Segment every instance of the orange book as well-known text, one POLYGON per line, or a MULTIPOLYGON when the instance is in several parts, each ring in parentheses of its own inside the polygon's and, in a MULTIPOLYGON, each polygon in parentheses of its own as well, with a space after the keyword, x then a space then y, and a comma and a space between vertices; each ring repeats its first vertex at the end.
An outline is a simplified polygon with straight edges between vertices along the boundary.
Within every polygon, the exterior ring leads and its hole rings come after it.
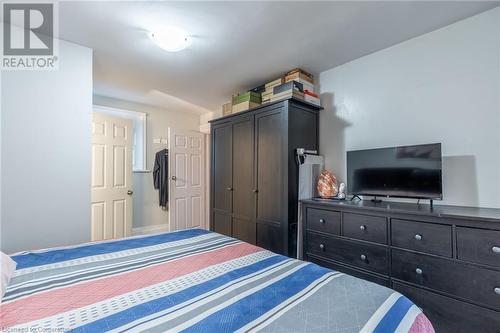
POLYGON ((316 98, 319 98, 318 94, 315 93, 307 89, 305 89, 304 92, 304 94, 306 94, 310 96, 312 96, 316 98))

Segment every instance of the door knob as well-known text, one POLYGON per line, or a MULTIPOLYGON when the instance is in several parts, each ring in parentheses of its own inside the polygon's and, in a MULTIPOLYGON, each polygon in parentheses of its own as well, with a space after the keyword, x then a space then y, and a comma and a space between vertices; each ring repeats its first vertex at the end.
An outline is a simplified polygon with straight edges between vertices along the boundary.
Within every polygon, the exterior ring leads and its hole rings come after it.
POLYGON ((128 190, 127 193, 127 195, 132 195, 133 193, 133 191, 132 190, 128 190))
POLYGON ((174 182, 175 181, 177 180, 176 176, 172 176, 171 178, 174 182))
POLYGON ((258 193, 258 189, 253 189, 254 194, 255 193, 258 193))
POLYGON ((227 187, 226 189, 227 191, 231 191, 234 189, 231 187, 227 187))

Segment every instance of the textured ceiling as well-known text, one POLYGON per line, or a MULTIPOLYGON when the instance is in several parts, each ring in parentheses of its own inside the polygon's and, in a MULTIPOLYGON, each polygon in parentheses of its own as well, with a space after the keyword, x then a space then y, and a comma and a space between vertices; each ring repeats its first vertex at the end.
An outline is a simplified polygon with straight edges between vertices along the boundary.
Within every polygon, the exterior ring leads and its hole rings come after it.
POLYGON ((431 31, 497 6, 497 2, 325 2, 152 2, 145 1, 124 2, 60 2, 59 13, 60 20, 59 31, 61 38, 94 49, 94 94, 102 95, 184 111, 204 112, 217 109, 233 94, 274 78, 288 69, 299 66, 315 74, 368 54, 431 31), (166 25, 177 25, 193 35, 192 47, 177 53, 169 53, 157 47, 148 36, 148 31, 166 25))

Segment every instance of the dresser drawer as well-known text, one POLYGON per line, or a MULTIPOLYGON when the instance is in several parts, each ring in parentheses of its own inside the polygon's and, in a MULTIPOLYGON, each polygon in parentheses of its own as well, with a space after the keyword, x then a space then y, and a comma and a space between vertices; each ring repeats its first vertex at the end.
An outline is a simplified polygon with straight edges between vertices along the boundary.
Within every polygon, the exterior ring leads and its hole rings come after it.
POLYGON ((318 209, 312 208, 308 208, 306 214, 306 221, 307 229, 322 232, 338 235, 340 235, 340 224, 341 216, 340 212, 318 209))
POLYGON ((469 261, 477 263, 500 267, 500 231, 487 230, 461 227, 457 227, 456 231, 457 233, 457 255, 458 259, 469 261))
POLYGON ((384 217, 367 215, 348 213, 344 213, 342 221, 343 225, 343 235, 347 237, 379 243, 383 244, 387 244, 387 219, 384 217))
POLYGON ((312 254, 318 256, 328 258, 343 263, 382 274, 388 274, 388 248, 380 245, 375 245, 320 235, 308 231, 307 236, 307 246, 306 250, 308 254, 312 254))
POLYGON ((390 288, 390 281, 388 277, 384 277, 380 275, 368 272, 364 270, 359 270, 351 266, 340 263, 337 261, 333 261, 326 259, 323 257, 317 257, 313 255, 309 255, 307 260, 310 262, 315 263, 321 266, 328 268, 362 279, 382 285, 390 288))
POLYGON ((481 268, 468 264, 456 262, 448 259, 432 257, 400 250, 392 249, 392 267, 391 271, 393 278, 400 280, 409 282, 471 301, 477 304, 489 307, 498 311, 500 310, 500 272, 481 268))
POLYGON ((450 257, 452 257, 452 226, 405 220, 393 219, 391 221, 391 227, 392 245, 398 247, 414 250, 422 252, 450 257))
POLYGON ((500 333, 500 312, 490 310, 471 304, 440 295, 434 293, 426 290, 401 283, 395 282, 392 287, 394 289, 407 297, 420 307, 431 322, 436 332, 441 333, 500 333))

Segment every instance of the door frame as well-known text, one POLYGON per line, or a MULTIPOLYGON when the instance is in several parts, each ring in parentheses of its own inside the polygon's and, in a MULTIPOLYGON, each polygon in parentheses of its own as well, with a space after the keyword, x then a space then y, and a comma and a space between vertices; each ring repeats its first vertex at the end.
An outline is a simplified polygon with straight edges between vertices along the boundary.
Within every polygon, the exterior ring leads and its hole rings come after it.
POLYGON ((200 136, 201 140, 200 148, 201 152, 201 173, 200 171, 201 181, 200 191, 201 199, 200 218, 201 220, 200 227, 208 230, 210 228, 206 213, 208 203, 206 195, 207 189, 207 182, 206 171, 208 167, 206 159, 206 134, 196 130, 172 127, 168 127, 167 132, 167 146, 169 150, 168 167, 168 176, 169 180, 168 185, 169 205, 168 212, 168 225, 169 231, 175 231, 181 229, 172 229, 172 211, 171 200, 174 196, 172 182, 173 161, 171 152, 172 146, 172 131, 187 132, 195 133, 200 136))

